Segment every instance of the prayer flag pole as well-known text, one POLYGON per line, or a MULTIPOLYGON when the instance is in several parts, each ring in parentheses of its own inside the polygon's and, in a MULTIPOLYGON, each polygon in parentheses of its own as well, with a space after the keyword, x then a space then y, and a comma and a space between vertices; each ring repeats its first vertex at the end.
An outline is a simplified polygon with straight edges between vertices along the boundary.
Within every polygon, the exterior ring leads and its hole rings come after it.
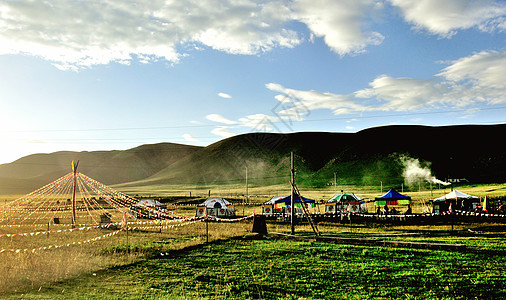
POLYGON ((73 179, 73 188, 72 207, 72 228, 75 228, 76 226, 76 201, 75 203, 76 188, 77 166, 78 168, 79 161, 72 161, 73 179))

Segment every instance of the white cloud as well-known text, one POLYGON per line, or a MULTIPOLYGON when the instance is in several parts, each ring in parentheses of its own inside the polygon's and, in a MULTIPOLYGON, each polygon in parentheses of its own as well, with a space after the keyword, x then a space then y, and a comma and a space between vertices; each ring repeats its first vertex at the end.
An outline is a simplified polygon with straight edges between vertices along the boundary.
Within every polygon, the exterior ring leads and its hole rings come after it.
POLYGON ((366 109, 366 107, 360 104, 355 102, 355 100, 351 95, 330 93, 326 92, 324 93, 312 90, 306 91, 286 88, 278 84, 274 83, 270 83, 265 85, 270 90, 282 93, 274 98, 281 102, 280 109, 277 113, 280 117, 289 119, 302 120, 304 116, 308 115, 310 111, 317 109, 327 109, 332 110, 334 114, 344 114, 352 112, 361 111, 366 109))
POLYGON ((217 94, 219 95, 218 96, 222 98, 228 99, 232 98, 232 96, 226 93, 221 92, 217 94))
MULTIPOLYGON (((58 68, 76 70, 96 65, 114 62, 128 65, 133 61, 148 63, 163 60, 175 63, 187 54, 180 49, 201 49, 210 48, 232 54, 256 55, 280 47, 294 47, 306 40, 312 40, 314 36, 321 37, 331 50, 341 55, 361 53, 369 46, 381 44, 384 38, 382 34, 372 29, 378 14, 385 11, 382 0, 268 0, 262 1, 246 0, 213 0, 191 1, 187 0, 91 1, 78 0, 74 1, 40 1, 20 0, 0 2, 0 54, 28 54, 52 61, 58 68), (296 21, 306 25, 310 32, 310 37, 305 38, 293 29, 296 21)), ((399 8, 406 21, 437 35, 448 37, 460 29, 475 27, 483 31, 506 30, 506 4, 500 1, 484 0, 388 0, 395 6, 399 8)))
POLYGON ((218 114, 210 114, 206 116, 206 120, 207 119, 214 122, 226 124, 231 125, 238 123, 234 121, 233 121, 222 116, 218 114))
POLYGON ((506 72, 506 52, 484 51, 452 62, 432 79, 408 78, 396 78, 386 75, 379 76, 369 83, 369 88, 362 89, 350 94, 339 94, 309 90, 299 90, 286 88, 279 84, 273 83, 266 84, 266 88, 282 94, 274 96, 279 101, 281 109, 277 113, 281 118, 299 121, 304 119, 301 115, 309 115, 311 111, 318 109, 327 109, 337 115, 355 113, 367 111, 410 111, 426 109, 443 108, 447 109, 454 108, 472 108, 480 103, 493 104, 506 103, 506 82, 503 77, 506 72))
POLYGON ((394 78, 386 75, 382 75, 373 80, 370 84, 371 88, 360 90, 355 92, 355 96, 359 98, 374 98, 381 101, 381 104, 369 109, 388 111, 407 111, 412 110, 436 103, 441 101, 443 96, 446 92, 446 87, 434 80, 406 78, 394 78))
POLYGON ((503 30, 506 28, 506 3, 502 1, 484 0, 446 0, 442 1, 438 0, 388 0, 395 6, 399 7, 406 21, 414 24, 415 28, 424 29, 431 33, 439 35, 443 37, 451 37, 459 29, 466 29, 476 27, 484 31, 503 30))
POLYGON ((265 132, 273 131, 277 128, 276 123, 280 121, 278 117, 270 115, 262 114, 253 114, 239 119, 240 126, 248 127, 255 131, 267 131, 265 132))
POLYGON ((295 31, 285 28, 290 16, 288 2, 281 0, 275 0, 259 5, 253 0, 231 1, 179 1, 145 0, 132 2, 118 1, 37 1, 19 0, 0 3, 0 27, 2 31, 0 38, 0 54, 30 54, 54 62, 60 69, 75 69, 113 62, 128 64, 134 59, 144 63, 162 59, 176 63, 182 55, 177 48, 180 44, 199 43, 218 50, 236 54, 256 54, 277 47, 292 47, 302 42, 295 31))
POLYGON ((319 37, 323 37, 324 41, 332 50, 341 55, 361 52, 369 45, 376 45, 381 44, 384 38, 380 33, 372 31, 364 31, 366 20, 368 15, 372 14, 377 6, 377 1, 373 0, 343 0, 339 1, 331 0, 298 0, 295 5, 296 16, 301 22, 305 23, 312 32, 319 37))
POLYGON ((186 133, 181 136, 187 141, 193 142, 197 142, 199 140, 192 135, 187 133, 186 133))
POLYGON ((483 87, 506 90, 506 82, 505 78, 506 74, 506 52, 484 51, 479 53, 453 61, 451 65, 443 69, 438 75, 450 81, 470 81, 471 84, 483 87))
POLYGON ((230 127, 225 126, 221 126, 216 128, 215 128, 210 132, 212 133, 219 136, 224 137, 230 137, 235 135, 235 133, 233 133, 228 130, 230 127))

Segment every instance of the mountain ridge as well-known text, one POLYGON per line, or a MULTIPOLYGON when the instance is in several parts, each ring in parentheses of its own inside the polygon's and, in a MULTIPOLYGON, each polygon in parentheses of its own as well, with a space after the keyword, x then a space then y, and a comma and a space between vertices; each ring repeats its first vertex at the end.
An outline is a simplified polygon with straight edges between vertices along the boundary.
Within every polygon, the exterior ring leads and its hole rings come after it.
POLYGON ((328 183, 335 172, 342 182, 353 184, 371 184, 380 180, 402 180, 402 169, 398 161, 399 157, 405 156, 420 160, 437 178, 466 178, 472 182, 506 182, 506 156, 501 147, 501 138, 506 134, 506 124, 486 125, 427 126, 419 125, 394 125, 369 128, 353 133, 325 132, 265 133, 250 133, 238 135, 218 141, 205 147, 168 143, 148 144, 125 150, 78 152, 61 151, 48 154, 34 154, 19 159, 9 164, 0 165, 0 194, 28 192, 70 172, 70 161, 80 160, 80 172, 106 184, 121 187, 131 187, 158 184, 191 184, 202 185, 243 182, 247 168, 251 184, 268 185, 286 181, 289 173, 289 153, 294 152, 296 156, 296 167, 301 184, 312 186, 322 186, 328 183))

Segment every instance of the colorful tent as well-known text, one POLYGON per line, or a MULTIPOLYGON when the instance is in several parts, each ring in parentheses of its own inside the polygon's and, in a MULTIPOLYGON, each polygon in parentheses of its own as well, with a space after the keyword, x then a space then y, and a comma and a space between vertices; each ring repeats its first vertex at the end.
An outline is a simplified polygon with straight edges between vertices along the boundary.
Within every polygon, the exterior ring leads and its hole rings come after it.
MULTIPOLYGON (((295 195, 294 199, 294 203, 295 207, 302 207, 302 203, 303 200, 308 206, 309 207, 314 207, 315 205, 315 200, 310 199, 303 197, 302 196, 302 201, 301 200, 298 195, 295 195)), ((275 208, 287 206, 288 207, 290 207, 291 203, 291 196, 287 196, 281 198, 274 201, 275 208)))
POLYGON ((412 197, 403 195, 396 191, 395 189, 391 188, 388 192, 381 196, 375 198, 375 204, 378 205, 411 205, 412 203, 411 198, 412 197))
MULTIPOLYGON (((273 197, 268 201, 263 204, 264 209, 264 213, 272 213, 274 208, 274 210, 281 209, 286 207, 289 208, 291 204, 291 196, 275 196, 277 197, 273 197), (266 209, 270 208, 268 211, 266 209)), ((315 200, 310 199, 303 197, 302 196, 302 200, 306 203, 307 207, 314 207, 315 205, 315 200)), ((295 207, 302 207, 302 202, 300 198, 296 195, 294 201, 295 207)))
POLYGON ((346 211, 357 212, 366 212, 365 202, 363 199, 352 193, 350 194, 343 193, 341 194, 337 194, 327 201, 325 205, 325 212, 328 213, 342 212, 346 211))

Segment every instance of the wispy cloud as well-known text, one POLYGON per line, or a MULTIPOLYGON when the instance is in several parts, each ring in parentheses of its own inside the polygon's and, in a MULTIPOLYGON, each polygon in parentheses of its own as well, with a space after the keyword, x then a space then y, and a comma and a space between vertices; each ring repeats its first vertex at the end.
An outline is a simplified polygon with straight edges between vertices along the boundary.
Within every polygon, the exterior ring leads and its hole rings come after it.
POLYGON ((214 122, 226 124, 231 125, 238 123, 234 121, 233 121, 222 116, 218 114, 210 114, 206 116, 206 120, 207 119, 214 122))
POLYGON ((222 98, 228 99, 232 98, 232 96, 226 93, 221 92, 217 94, 219 95, 218 96, 222 98))
POLYGON ((198 142, 198 139, 193 136, 193 135, 186 133, 181 136, 187 141, 194 142, 198 142))
MULTIPOLYGON (((386 75, 380 75, 370 82, 368 88, 361 89, 349 94, 341 94, 311 90, 299 90, 285 87, 277 83, 269 83, 265 85, 267 89, 279 93, 274 97, 278 104, 279 109, 271 111, 270 115, 261 113, 240 117, 237 121, 233 121, 216 114, 208 115, 206 119, 236 127, 247 127, 255 131, 277 131, 279 123, 303 121, 314 110, 329 110, 336 115, 343 115, 366 112, 383 112, 387 111, 404 112, 456 108, 460 110, 467 109, 466 117, 473 113, 478 105, 485 104, 492 105, 506 102, 506 84, 503 78, 506 73, 506 51, 504 52, 481 52, 451 62, 431 79, 407 78, 397 78, 386 75)), ((348 119, 347 124, 358 120, 348 119)), ((351 125, 345 129, 355 129, 351 125)))
POLYGON ((380 75, 370 82, 368 87, 349 94, 340 94, 310 90, 299 90, 287 88, 275 83, 270 83, 265 86, 269 89, 282 94, 274 96, 276 100, 295 99, 289 103, 293 105, 282 112, 287 116, 291 112, 303 109, 312 111, 318 109, 329 110, 338 115, 370 111, 413 111, 426 109, 451 108, 469 108, 481 104, 493 104, 506 103, 506 82, 503 77, 506 72, 506 52, 486 51, 466 57, 451 62, 431 79, 407 78, 397 78, 386 75, 380 75))
POLYGON ((506 28, 506 20, 504 17, 506 14, 506 3, 503 1, 483 0, 485 1, 469 0, 447 0, 443 1, 435 0, 389 0, 393 5, 398 7, 406 21, 413 24, 416 29, 424 29, 431 33, 444 37, 450 37, 455 34, 460 29, 466 29, 474 27, 484 31, 503 30, 506 28))
POLYGON ((331 0, 323 0, 315 2, 314 0, 301 0, 294 3, 296 17, 302 22, 306 24, 313 34, 324 39, 325 42, 332 50, 341 55, 363 52, 368 45, 377 45, 383 42, 384 36, 378 32, 365 30, 368 17, 378 8, 377 1, 369 0, 343 0, 339 1, 331 0))
POLYGON ((211 134, 212 133, 219 136, 224 137, 230 137, 235 135, 236 134, 228 130, 230 127, 225 126, 221 126, 216 128, 215 128, 211 130, 211 134))
MULTIPOLYGON (((0 54, 30 54, 53 62, 58 68, 75 70, 113 62, 127 65, 134 61, 148 63, 163 60, 175 63, 187 54, 181 44, 193 45, 192 49, 206 47, 232 54, 256 55, 281 47, 294 47, 315 37, 322 38, 329 48, 340 55, 357 54, 365 51, 367 47, 381 44, 386 37, 375 29, 377 15, 386 12, 384 2, 375 0, 293 0, 272 0, 262 1, 261 5, 252 0, 236 1, 221 1, 219 6, 213 1, 165 1, 141 0, 133 2, 115 1, 38 1, 20 0, 0 2, 0 25, 2 29, 0 54), (294 22, 305 24, 309 30, 310 37, 293 29, 294 22)), ((388 0, 394 7, 398 8, 405 21, 413 24, 416 30, 423 29, 433 34, 448 38, 461 29, 476 28, 483 31, 506 30, 506 5, 503 1, 449 0, 388 0)))

